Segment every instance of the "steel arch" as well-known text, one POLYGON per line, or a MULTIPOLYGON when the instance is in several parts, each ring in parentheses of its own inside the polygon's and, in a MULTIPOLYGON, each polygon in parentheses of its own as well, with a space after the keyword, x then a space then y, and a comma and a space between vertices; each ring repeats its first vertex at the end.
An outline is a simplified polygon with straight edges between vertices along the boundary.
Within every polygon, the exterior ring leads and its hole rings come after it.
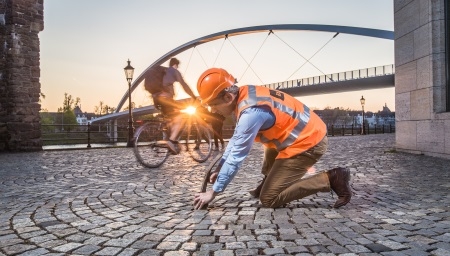
MULTIPOLYGON (((394 32, 392 31, 367 28, 344 26, 329 25, 313 24, 278 24, 274 25, 266 25, 247 27, 228 30, 201 37, 186 43, 172 50, 165 54, 146 68, 131 85, 131 92, 133 92, 138 85, 144 80, 144 75, 151 67, 163 64, 165 62, 173 56, 193 47, 219 39, 227 37, 233 36, 279 30, 277 31, 312 31, 331 32, 349 34, 361 36, 365 36, 383 39, 394 40, 394 32)), ((128 98, 128 90, 127 90, 116 108, 116 114, 120 111, 125 102, 128 98)))

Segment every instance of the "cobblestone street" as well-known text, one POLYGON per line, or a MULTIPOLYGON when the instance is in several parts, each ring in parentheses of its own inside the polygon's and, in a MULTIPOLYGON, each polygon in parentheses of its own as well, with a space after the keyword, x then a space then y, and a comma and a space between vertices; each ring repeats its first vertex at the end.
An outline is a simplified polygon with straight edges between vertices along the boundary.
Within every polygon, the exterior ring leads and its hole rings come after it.
POLYGON ((322 193, 289 203, 285 208, 274 209, 262 208, 258 200, 251 198, 247 191, 254 188, 261 179, 262 147, 256 144, 240 171, 227 189, 212 202, 208 210, 194 211, 192 205, 194 195, 199 191, 204 173, 209 162, 201 164, 195 162, 185 153, 171 157, 158 169, 149 169, 138 165, 131 148, 115 148, 34 152, 28 153, 0 154, 0 255, 212 255, 216 256, 243 255, 450 255, 450 160, 394 152, 395 133, 363 136, 330 137, 330 149, 316 165, 317 170, 326 170, 338 166, 349 166, 352 176, 351 184, 354 194, 350 203, 339 209, 330 208, 337 198, 329 193, 322 193))

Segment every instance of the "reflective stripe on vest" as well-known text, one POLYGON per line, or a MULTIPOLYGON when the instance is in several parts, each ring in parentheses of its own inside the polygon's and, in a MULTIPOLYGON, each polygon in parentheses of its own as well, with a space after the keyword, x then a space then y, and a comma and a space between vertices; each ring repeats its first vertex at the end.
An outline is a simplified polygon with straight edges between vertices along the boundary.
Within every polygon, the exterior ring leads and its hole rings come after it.
POLYGON ((290 133, 288 137, 282 142, 274 139, 272 140, 266 138, 261 135, 260 138, 261 142, 266 143, 270 142, 276 145, 278 152, 284 149, 296 141, 296 140, 301 133, 308 122, 310 118, 310 109, 304 105, 304 113, 296 113, 291 109, 277 102, 274 102, 274 107, 288 114, 298 120, 299 122, 290 133))
POLYGON ((284 141, 280 141, 277 139, 269 139, 261 135, 259 136, 261 143, 272 143, 276 146, 278 151, 280 151, 293 144, 297 139, 305 127, 308 123, 310 119, 310 110, 307 106, 302 103, 303 107, 303 112, 297 112, 288 106, 285 105, 280 102, 273 100, 271 96, 257 96, 256 87, 248 84, 248 98, 243 100, 238 103, 238 114, 244 109, 250 106, 263 105, 265 101, 272 107, 284 113, 294 119, 298 120, 298 124, 290 131, 288 137, 285 138, 284 141))

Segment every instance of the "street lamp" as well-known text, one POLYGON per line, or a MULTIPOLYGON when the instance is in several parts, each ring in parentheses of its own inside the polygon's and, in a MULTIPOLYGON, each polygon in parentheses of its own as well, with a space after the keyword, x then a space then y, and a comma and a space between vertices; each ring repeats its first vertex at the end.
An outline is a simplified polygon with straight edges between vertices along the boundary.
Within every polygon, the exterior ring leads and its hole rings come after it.
POLYGON ((366 134, 365 129, 365 120, 364 116, 365 118, 364 110, 365 100, 363 96, 362 96, 360 100, 360 101, 362 108, 362 129, 361 134, 364 135, 366 134))
POLYGON ((127 147, 132 147, 134 146, 134 142, 133 138, 134 134, 133 120, 132 113, 131 92, 131 82, 133 77, 134 69, 130 64, 130 60, 127 60, 128 64, 124 69, 126 77, 126 79, 128 82, 128 93, 129 109, 128 128, 128 134, 127 147))

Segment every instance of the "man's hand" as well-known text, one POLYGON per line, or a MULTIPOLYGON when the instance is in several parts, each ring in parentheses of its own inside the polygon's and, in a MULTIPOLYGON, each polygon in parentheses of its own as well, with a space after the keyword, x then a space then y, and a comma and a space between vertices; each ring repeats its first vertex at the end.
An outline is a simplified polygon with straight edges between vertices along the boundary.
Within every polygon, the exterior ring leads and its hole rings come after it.
POLYGON ((212 201, 218 193, 212 190, 209 190, 209 191, 195 195, 194 202, 194 208, 195 210, 202 209, 202 207, 212 201))

